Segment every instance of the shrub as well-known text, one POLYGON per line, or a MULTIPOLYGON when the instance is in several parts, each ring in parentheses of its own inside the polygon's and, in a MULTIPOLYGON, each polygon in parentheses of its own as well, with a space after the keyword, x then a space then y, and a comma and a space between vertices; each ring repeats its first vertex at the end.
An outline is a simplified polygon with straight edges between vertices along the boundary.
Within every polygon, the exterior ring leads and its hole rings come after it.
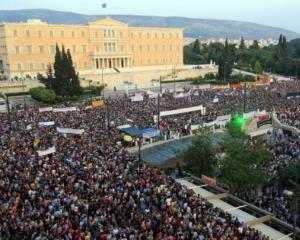
POLYGON ((35 88, 31 88, 29 91, 29 93, 34 100, 35 98, 35 100, 47 103, 53 103, 55 100, 56 96, 54 91, 52 90, 41 87, 37 87, 35 88))

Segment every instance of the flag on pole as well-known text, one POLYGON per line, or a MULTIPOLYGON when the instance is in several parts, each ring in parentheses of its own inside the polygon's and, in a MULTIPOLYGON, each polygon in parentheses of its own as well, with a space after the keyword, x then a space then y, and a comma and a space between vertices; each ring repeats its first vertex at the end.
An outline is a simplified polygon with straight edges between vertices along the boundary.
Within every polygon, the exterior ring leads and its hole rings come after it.
POLYGON ((106 8, 107 7, 106 3, 104 3, 100 6, 102 6, 102 8, 106 8))

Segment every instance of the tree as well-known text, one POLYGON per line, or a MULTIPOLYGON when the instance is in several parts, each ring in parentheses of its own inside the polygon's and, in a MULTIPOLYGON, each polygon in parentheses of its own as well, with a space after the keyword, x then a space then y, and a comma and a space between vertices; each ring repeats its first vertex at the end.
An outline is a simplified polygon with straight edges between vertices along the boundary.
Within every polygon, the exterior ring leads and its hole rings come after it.
POLYGON ((240 196, 247 194, 255 194, 259 186, 266 182, 267 178, 263 170, 263 166, 268 159, 268 155, 266 151, 261 144, 254 145, 250 145, 244 137, 244 133, 239 134, 238 136, 236 128, 235 131, 235 135, 230 135, 224 139, 221 145, 221 149, 223 149, 224 153, 224 157, 220 161, 220 171, 221 173, 220 178, 220 182, 228 186, 231 191, 240 196))
POLYGON ((75 95, 79 95, 81 92, 81 90, 79 78, 78 74, 77 74, 73 65, 72 57, 69 48, 67 51, 68 71, 68 75, 70 78, 70 92, 72 96, 75 95))
POLYGON ((242 37, 240 42, 239 49, 245 49, 246 47, 245 46, 245 42, 243 37, 242 37))
POLYGON ((228 39, 226 38, 225 44, 223 50, 223 55, 220 61, 219 62, 219 66, 218 73, 219 79, 225 81, 230 78, 231 73, 232 71, 234 58, 233 60, 233 52, 232 47, 229 46, 228 39))
POLYGON ((259 49, 259 42, 256 40, 254 40, 252 45, 251 48, 254 49, 259 49))
POLYGON ((193 45, 193 53, 198 54, 200 54, 200 43, 198 39, 197 38, 193 45))
POLYGON ((253 71, 257 74, 261 74, 262 72, 262 67, 259 61, 256 61, 253 69, 255 70, 253 71))
POLYGON ((189 172, 197 176, 201 176, 202 174, 210 176, 213 176, 215 172, 215 168, 217 164, 217 161, 215 156, 212 142, 208 134, 207 133, 203 133, 199 135, 198 135, 189 148, 182 153, 182 156, 184 164, 184 169, 189 172))
POLYGON ((40 82, 44 83, 47 89, 51 89, 55 92, 57 96, 68 97, 70 96, 79 95, 81 92, 79 77, 74 68, 71 54, 68 49, 66 53, 64 46, 62 46, 61 52, 57 44, 56 49, 54 65, 54 73, 50 63, 48 65, 47 72, 47 76, 45 77, 38 73, 38 78, 40 82))
POLYGON ((47 89, 52 89, 53 84, 54 80, 54 76, 52 67, 50 63, 47 65, 47 69, 46 76, 45 78, 42 74, 38 73, 37 78, 40 82, 44 84, 47 89))

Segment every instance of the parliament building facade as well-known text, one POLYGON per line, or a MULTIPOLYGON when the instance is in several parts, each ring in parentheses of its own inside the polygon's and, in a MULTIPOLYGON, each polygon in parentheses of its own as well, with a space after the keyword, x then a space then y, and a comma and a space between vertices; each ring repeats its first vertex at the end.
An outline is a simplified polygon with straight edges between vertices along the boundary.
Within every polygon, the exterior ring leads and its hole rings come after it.
POLYGON ((48 24, 39 20, 34 19, 19 23, 5 23, 0 25, 0 70, 2 75, 8 78, 18 77, 28 75, 35 76, 39 73, 46 73, 48 63, 53 64, 56 50, 56 44, 61 48, 62 45, 71 52, 76 70, 80 72, 111 68, 116 70, 121 69, 138 67, 175 65, 178 66, 183 64, 183 30, 175 28, 156 28, 130 27, 126 24, 109 17, 82 25, 62 25, 48 24))

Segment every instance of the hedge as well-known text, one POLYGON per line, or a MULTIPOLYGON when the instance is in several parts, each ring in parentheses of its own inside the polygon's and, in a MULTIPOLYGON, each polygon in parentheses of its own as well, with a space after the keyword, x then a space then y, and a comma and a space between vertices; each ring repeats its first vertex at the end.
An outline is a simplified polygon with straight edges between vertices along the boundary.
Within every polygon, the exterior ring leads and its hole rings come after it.
POLYGON ((55 100, 56 96, 54 91, 52 90, 41 87, 37 87, 35 88, 31 88, 29 91, 29 93, 34 100, 35 98, 35 100, 47 103, 53 103, 55 100))

